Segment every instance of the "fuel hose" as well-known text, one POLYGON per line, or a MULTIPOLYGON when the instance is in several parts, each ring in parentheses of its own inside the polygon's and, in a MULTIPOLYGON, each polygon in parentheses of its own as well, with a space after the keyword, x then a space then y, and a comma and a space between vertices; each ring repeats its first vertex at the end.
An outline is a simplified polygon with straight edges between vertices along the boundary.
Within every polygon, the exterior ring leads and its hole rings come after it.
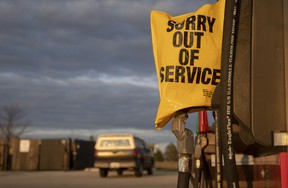
POLYGON ((235 152, 233 144, 233 139, 232 106, 232 89, 233 69, 235 61, 236 43, 238 21, 239 13, 238 9, 240 6, 240 0, 226 0, 225 9, 224 23, 223 34, 222 51, 221 68, 221 85, 219 117, 219 131, 221 135, 222 140, 221 141, 224 158, 224 171, 226 171, 226 176, 227 186, 230 188, 239 188, 235 156, 235 152))
POLYGON ((218 121, 219 114, 219 110, 216 110, 215 112, 214 110, 215 128, 215 159, 216 177, 216 188, 222 188, 223 186, 223 178, 222 157, 222 152, 221 141, 219 129, 219 119, 218 121))
POLYGON ((189 188, 190 173, 188 172, 180 172, 179 170, 178 175, 178 177, 177 188, 189 188))

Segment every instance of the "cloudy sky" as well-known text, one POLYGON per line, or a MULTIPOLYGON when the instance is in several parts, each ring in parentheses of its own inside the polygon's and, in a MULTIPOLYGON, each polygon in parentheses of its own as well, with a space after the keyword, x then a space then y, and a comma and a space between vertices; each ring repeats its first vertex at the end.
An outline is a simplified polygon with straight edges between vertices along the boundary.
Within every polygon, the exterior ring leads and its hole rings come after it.
MULTIPOLYGON (((215 2, 211 0, 24 0, 0 0, 0 105, 17 104, 25 111, 27 117, 32 123, 24 137, 60 137, 87 138, 91 135, 95 136, 101 133, 133 133, 143 138, 147 141, 160 143, 173 142, 175 138, 170 131, 170 124, 160 131, 154 131, 154 121, 158 107, 159 99, 155 69, 152 51, 150 28, 150 10, 161 10, 176 15, 194 11, 204 4, 215 2)), ((192 124, 196 121, 192 114, 192 124)))

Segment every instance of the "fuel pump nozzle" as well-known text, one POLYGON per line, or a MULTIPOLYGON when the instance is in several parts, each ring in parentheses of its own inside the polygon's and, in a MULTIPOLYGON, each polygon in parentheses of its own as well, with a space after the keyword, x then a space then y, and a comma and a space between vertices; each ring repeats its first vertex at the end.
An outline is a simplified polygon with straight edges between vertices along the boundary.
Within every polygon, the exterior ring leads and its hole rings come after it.
POLYGON ((172 126, 171 129, 173 133, 176 137, 177 138, 178 158, 178 177, 177 188, 189 188, 189 183, 191 172, 191 157, 193 153, 194 137, 193 132, 190 130, 185 128, 185 125, 188 117, 187 113, 183 112, 180 112, 176 113, 172 122, 172 126))

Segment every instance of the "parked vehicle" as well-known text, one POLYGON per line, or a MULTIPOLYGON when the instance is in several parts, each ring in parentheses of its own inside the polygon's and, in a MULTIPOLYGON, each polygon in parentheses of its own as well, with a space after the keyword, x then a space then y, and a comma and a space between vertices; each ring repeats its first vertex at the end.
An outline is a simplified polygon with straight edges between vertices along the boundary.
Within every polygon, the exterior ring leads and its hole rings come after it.
POLYGON ((109 170, 116 170, 118 175, 122 175, 124 170, 134 170, 135 176, 139 177, 142 176, 143 170, 147 170, 148 175, 152 175, 154 167, 154 156, 152 151, 147 147, 145 142, 141 139, 130 134, 113 134, 109 135, 100 135, 97 137, 97 141, 95 145, 95 161, 94 166, 99 169, 100 177, 107 177, 109 170))

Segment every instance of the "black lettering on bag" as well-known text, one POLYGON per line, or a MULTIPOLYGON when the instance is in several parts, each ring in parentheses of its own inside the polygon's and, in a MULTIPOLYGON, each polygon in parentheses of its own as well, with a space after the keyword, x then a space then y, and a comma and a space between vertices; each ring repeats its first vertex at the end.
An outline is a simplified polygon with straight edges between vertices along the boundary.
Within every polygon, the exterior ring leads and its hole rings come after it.
POLYGON ((180 31, 178 31, 174 33, 173 38, 173 46, 176 47, 180 47, 182 44, 183 39, 182 34, 180 31))
POLYGON ((211 19, 208 15, 207 20, 208 20, 209 32, 212 33, 213 33, 213 27, 216 20, 217 19, 213 18, 211 19))
POLYGON ((185 67, 181 66, 176 66, 175 77, 175 82, 179 82, 179 78, 181 78, 181 83, 184 83, 185 81, 185 76, 184 75, 185 71, 185 67))
POLYGON ((162 67, 160 69, 160 82, 162 83, 164 80, 164 76, 163 71, 164 73, 165 69, 166 68, 162 67))
POLYGON ((198 21, 197 19, 198 23, 197 26, 197 30, 207 31, 206 30, 206 24, 205 26, 206 20, 206 16, 204 15, 198 15, 198 21))
POLYGON ((210 83, 211 79, 212 78, 207 78, 207 72, 210 76, 212 73, 211 69, 207 68, 204 68, 202 72, 202 75, 201 80, 202 84, 206 84, 206 85, 210 83))
POLYGON ((184 29, 189 30, 195 30, 195 24, 196 16, 193 15, 193 16, 187 18, 186 21, 186 28, 184 29))
POLYGON ((195 74, 196 76, 197 67, 193 67, 192 69, 192 73, 191 71, 191 67, 186 67, 187 73, 188 84, 189 83, 193 83, 194 82, 195 74))
POLYGON ((220 69, 213 69, 213 73, 212 82, 211 84, 213 85, 217 85, 220 81, 221 71, 220 69))
POLYGON ((179 63, 182 65, 187 65, 189 61, 189 51, 186 49, 181 49, 179 53, 179 63))
POLYGON ((173 75, 173 72, 174 66, 166 66, 166 71, 165 82, 173 82, 174 81, 173 78, 169 78, 169 76, 173 75))
POLYGON ((198 70, 197 71, 196 83, 199 84, 201 79, 201 69, 202 71, 201 67, 197 67, 198 70))
POLYGON ((167 32, 171 32, 174 28, 174 26, 176 22, 171 20, 169 20, 167 24, 167 25, 171 27, 166 29, 167 32))
POLYGON ((184 20, 183 22, 176 24, 175 27, 176 30, 179 30, 183 29, 184 25, 184 20))

